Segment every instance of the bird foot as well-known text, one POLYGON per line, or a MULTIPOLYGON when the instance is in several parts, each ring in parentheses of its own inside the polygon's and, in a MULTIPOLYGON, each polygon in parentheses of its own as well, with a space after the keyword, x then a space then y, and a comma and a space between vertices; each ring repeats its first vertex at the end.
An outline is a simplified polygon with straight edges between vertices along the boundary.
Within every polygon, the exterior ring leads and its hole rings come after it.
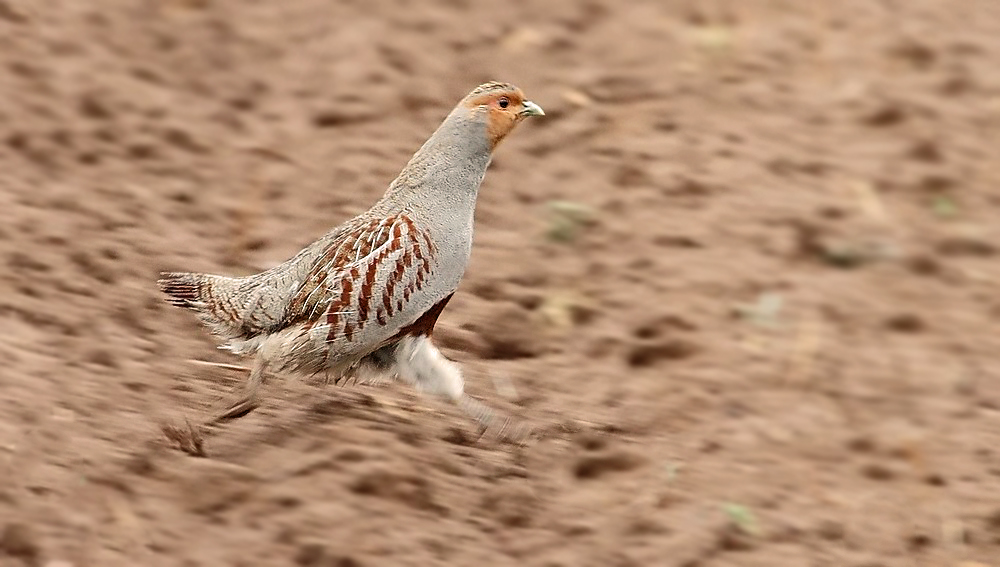
POLYGON ((458 406, 477 422, 479 429, 478 442, 488 438, 517 445, 526 445, 535 434, 533 427, 526 421, 519 420, 509 415, 505 415, 466 394, 458 400, 458 406))
POLYGON ((536 436, 536 432, 532 425, 525 421, 520 420, 508 416, 503 419, 495 419, 488 423, 479 423, 479 433, 477 439, 477 443, 487 439, 492 439, 496 441, 524 447, 528 445, 536 436))
POLYGON ((189 421, 185 421, 186 427, 183 428, 169 424, 161 424, 161 431, 167 440, 169 440, 175 447, 183 452, 195 457, 207 457, 204 447, 204 431, 200 428, 195 428, 189 421))
POLYGON ((231 406, 224 412, 209 421, 212 425, 226 422, 246 416, 260 406, 260 401, 257 396, 249 396, 240 400, 231 406))

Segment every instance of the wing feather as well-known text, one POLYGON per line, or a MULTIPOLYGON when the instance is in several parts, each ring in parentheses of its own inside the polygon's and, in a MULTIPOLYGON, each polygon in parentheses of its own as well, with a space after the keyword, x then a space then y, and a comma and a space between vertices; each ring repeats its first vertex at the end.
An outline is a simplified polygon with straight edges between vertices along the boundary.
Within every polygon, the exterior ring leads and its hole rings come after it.
POLYGON ((358 223, 325 246, 311 265, 308 273, 290 300, 282 328, 303 324, 310 328, 325 326, 327 344, 339 340, 350 341, 369 324, 388 326, 394 313, 400 311, 416 290, 421 289, 431 270, 431 257, 434 251, 431 237, 416 225, 408 213, 404 211, 384 218, 358 223))

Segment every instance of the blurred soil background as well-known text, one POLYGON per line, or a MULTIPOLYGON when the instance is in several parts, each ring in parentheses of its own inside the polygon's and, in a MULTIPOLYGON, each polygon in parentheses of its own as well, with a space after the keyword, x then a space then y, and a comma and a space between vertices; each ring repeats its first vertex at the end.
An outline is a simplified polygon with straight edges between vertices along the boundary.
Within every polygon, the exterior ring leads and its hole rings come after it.
POLYGON ((447 565, 767 567, 1000 566, 1000 161, 1000 4, 993 0, 492 1, 0 0, 0 566, 302 566, 447 565), (466 418, 399 385, 331 387, 296 378, 269 381, 264 408, 203 441, 202 458, 177 450, 160 427, 201 421, 230 399, 241 373, 189 361, 240 363, 219 352, 191 314, 166 306, 154 285, 161 269, 245 274, 272 266, 372 203, 457 100, 481 81, 515 82, 548 113, 525 124, 501 147, 481 192, 473 259, 466 279, 438 325, 441 345, 465 367, 470 391, 539 425, 547 435, 526 449, 478 442, 466 418))

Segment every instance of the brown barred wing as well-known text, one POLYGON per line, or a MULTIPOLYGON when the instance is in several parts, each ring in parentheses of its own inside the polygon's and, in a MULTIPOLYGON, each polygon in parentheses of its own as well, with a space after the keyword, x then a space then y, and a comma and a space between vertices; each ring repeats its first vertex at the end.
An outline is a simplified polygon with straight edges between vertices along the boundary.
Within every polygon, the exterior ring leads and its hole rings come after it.
POLYGON ((351 342, 368 326, 391 327, 395 315, 402 311, 413 295, 423 289, 432 273, 436 248, 428 232, 422 229, 405 212, 357 225, 327 246, 292 299, 287 310, 287 324, 305 323, 310 329, 324 329, 327 343, 340 340, 351 342))

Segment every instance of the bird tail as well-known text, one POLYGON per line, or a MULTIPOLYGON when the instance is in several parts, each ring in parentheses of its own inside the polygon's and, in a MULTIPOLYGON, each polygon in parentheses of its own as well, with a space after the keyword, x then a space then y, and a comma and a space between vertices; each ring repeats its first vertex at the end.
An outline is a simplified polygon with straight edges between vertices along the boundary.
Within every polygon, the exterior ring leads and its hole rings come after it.
POLYGON ((225 339, 247 338, 247 330, 242 323, 241 310, 238 299, 241 279, 198 273, 166 272, 161 273, 157 283, 160 290, 168 296, 166 301, 174 306, 190 309, 195 312, 203 324, 210 329, 212 333, 225 339))
POLYGON ((204 274, 172 272, 165 272, 160 274, 160 278, 157 282, 158 286, 168 297, 166 301, 174 306, 197 310, 203 302, 203 283, 205 278, 204 274))

